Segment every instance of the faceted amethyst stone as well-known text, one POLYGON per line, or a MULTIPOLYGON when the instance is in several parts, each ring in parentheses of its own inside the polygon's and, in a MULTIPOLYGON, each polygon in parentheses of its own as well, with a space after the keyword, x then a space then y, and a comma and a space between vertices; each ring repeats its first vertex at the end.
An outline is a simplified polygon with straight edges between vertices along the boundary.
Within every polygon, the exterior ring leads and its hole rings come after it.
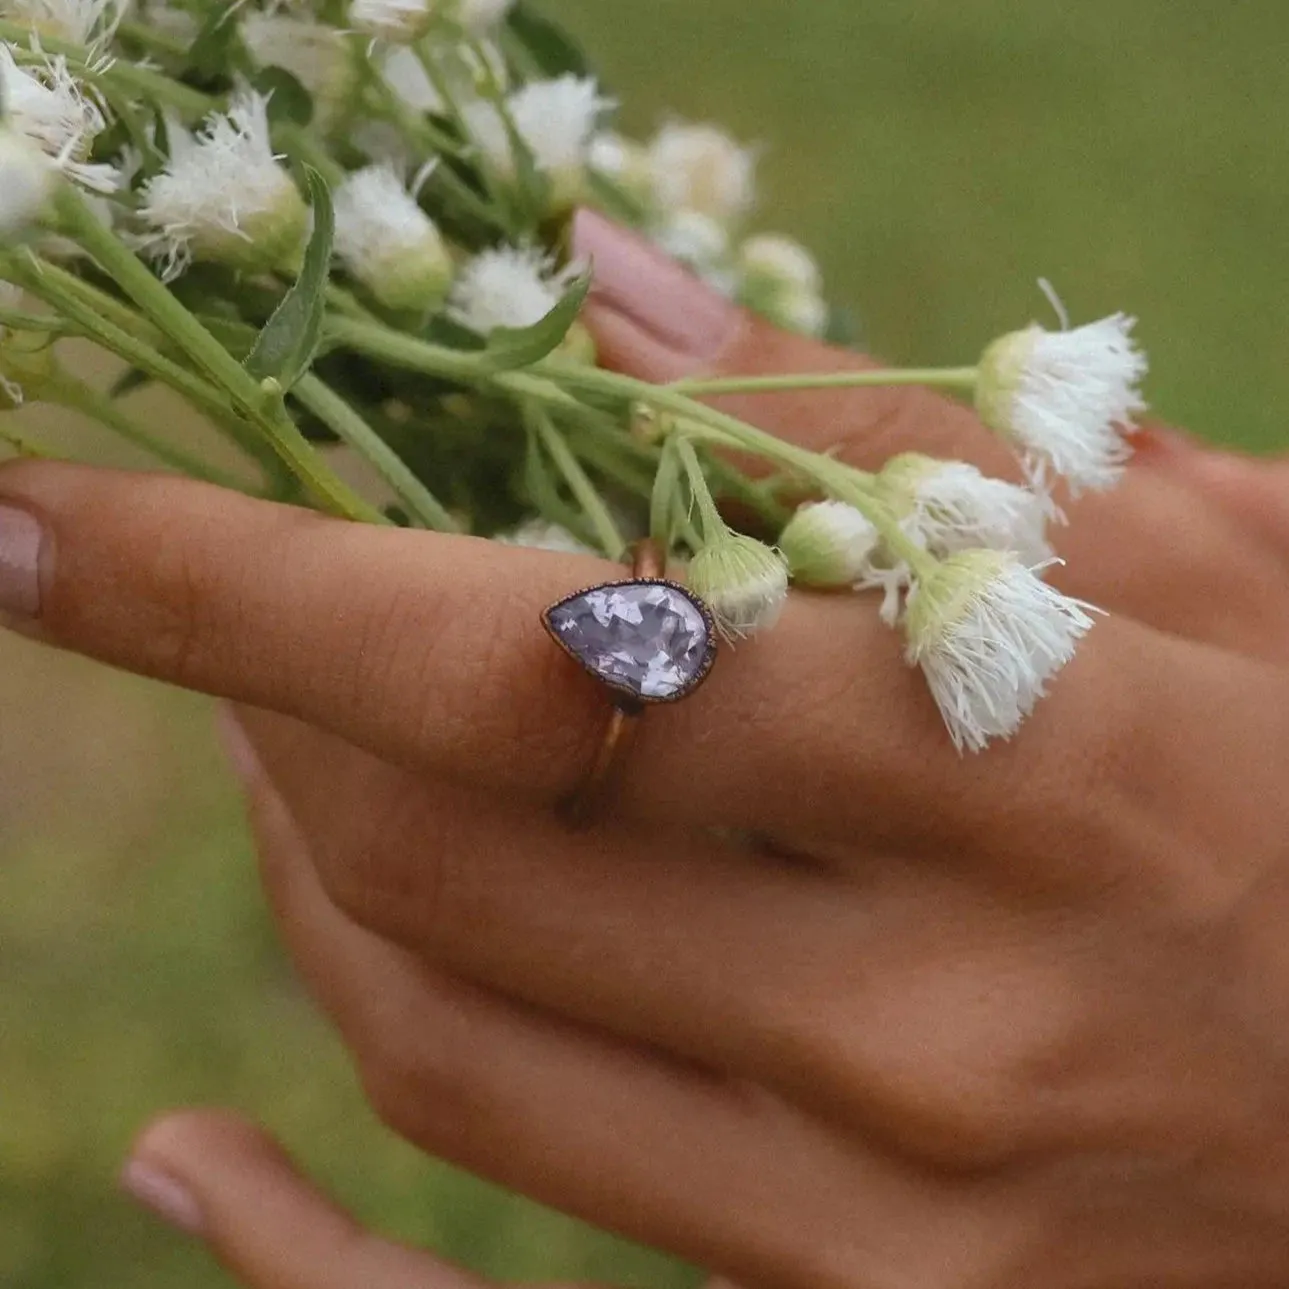
POLYGON ((548 629, 565 650, 600 680, 631 699, 642 702, 668 702, 684 696, 705 677, 716 655, 711 621, 700 602, 681 587, 659 581, 637 581, 601 586, 574 596, 548 609, 543 617, 548 629))

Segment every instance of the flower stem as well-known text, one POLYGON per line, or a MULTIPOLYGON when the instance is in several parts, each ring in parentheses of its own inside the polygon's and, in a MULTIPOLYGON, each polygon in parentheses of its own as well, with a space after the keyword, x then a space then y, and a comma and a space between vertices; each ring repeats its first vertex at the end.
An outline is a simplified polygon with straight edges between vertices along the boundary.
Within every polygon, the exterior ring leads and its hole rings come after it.
POLYGON ((698 510, 700 526, 704 543, 710 543, 720 538, 728 529, 711 494, 701 463, 692 440, 682 434, 676 434, 673 439, 678 460, 686 472, 692 497, 698 510))
POLYGON ((561 474, 592 528, 603 551, 610 559, 619 560, 626 548, 626 543, 598 491, 544 408, 530 404, 526 410, 529 422, 543 447, 561 474))
POLYGON ((448 533, 459 531, 459 527, 442 504, 360 414, 315 375, 305 374, 293 385, 292 394, 305 407, 321 420, 346 444, 369 462, 391 488, 413 517, 425 528, 448 533))
POLYGON ((256 458, 271 478, 287 469, 280 459, 237 412, 219 390, 200 377, 162 354, 146 337, 160 338, 160 333, 126 305, 53 264, 35 259, 24 261, 0 256, 6 275, 55 308, 82 335, 179 393, 241 449, 256 458))
POLYGON ((884 369, 827 373, 811 373, 682 380, 667 387, 672 391, 689 397, 813 390, 884 387, 914 385, 968 391, 974 390, 978 377, 978 368, 968 367, 947 369, 884 369))
POLYGON ((218 386, 222 386, 324 509, 342 518, 387 524, 386 517, 333 473, 286 415, 279 399, 273 400, 225 348, 113 233, 101 224, 71 184, 62 184, 56 196, 56 207, 64 228, 153 322, 218 386))

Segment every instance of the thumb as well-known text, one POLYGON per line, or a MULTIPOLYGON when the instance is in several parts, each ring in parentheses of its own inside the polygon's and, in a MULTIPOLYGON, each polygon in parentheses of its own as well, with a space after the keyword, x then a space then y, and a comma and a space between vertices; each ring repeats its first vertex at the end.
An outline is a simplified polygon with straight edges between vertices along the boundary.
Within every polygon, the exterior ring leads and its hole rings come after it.
MULTIPOLYGON (((833 372, 877 367, 872 358, 781 330, 733 304, 639 235, 586 210, 579 212, 574 227, 574 252, 593 263, 594 281, 584 318, 595 338, 603 364, 657 384, 703 376, 833 372)), ((966 461, 995 476, 1018 477, 1013 455, 986 430, 970 409, 923 388, 899 388, 785 392, 727 396, 712 402, 735 416, 816 451, 832 450, 861 468, 877 469, 891 456, 907 450, 966 461)))
POLYGON ((485 1282, 437 1259, 367 1233, 301 1176, 280 1147, 258 1128, 230 1112, 185 1110, 157 1121, 142 1134, 122 1175, 122 1187, 135 1199, 170 1224, 206 1242, 216 1257, 249 1289, 478 1289, 486 1289, 485 1282))

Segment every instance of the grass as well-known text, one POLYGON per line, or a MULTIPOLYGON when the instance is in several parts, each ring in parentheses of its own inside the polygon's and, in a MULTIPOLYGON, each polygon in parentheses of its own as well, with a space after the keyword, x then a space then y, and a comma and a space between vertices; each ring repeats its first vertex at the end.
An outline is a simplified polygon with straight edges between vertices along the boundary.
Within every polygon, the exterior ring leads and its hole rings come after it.
MULTIPOLYGON (((584 35, 640 131, 674 111, 721 121, 764 146, 765 224, 794 232, 820 252, 835 294, 858 307, 871 346, 897 361, 968 362, 992 335, 1045 313, 1033 280, 1050 276, 1079 320, 1122 308, 1137 314, 1154 363, 1150 392, 1159 411, 1212 437, 1262 449, 1284 444, 1289 342, 1282 249, 1289 176, 1275 142, 1289 102, 1280 52, 1289 36, 1289 12, 1279 0, 1220 6, 1191 0, 1085 0, 1075 7, 1036 0, 650 0, 640 7, 600 0, 559 0, 548 7, 584 35)), ((297 991, 265 921, 234 793, 212 746, 204 704, 9 640, 0 641, 0 1052, 0 1283, 31 1289, 213 1289, 228 1282, 201 1253, 134 1212, 114 1194, 113 1175, 131 1134, 158 1108, 213 1101, 243 1107, 277 1129, 310 1169, 369 1220, 497 1275, 599 1278, 666 1289, 693 1276, 424 1160, 371 1121, 338 1046, 297 991)))

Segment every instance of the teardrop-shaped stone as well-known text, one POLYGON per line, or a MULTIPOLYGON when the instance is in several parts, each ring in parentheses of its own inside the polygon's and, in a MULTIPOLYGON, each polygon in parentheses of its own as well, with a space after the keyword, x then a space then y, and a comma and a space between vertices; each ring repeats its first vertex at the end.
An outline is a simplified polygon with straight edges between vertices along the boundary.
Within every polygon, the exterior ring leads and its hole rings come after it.
POLYGON ((697 599, 678 585, 656 581, 634 581, 601 586, 574 596, 546 610, 543 622, 560 645, 597 678, 630 699, 647 703, 675 701, 693 689, 707 675, 715 655, 715 642, 710 617, 697 599))

